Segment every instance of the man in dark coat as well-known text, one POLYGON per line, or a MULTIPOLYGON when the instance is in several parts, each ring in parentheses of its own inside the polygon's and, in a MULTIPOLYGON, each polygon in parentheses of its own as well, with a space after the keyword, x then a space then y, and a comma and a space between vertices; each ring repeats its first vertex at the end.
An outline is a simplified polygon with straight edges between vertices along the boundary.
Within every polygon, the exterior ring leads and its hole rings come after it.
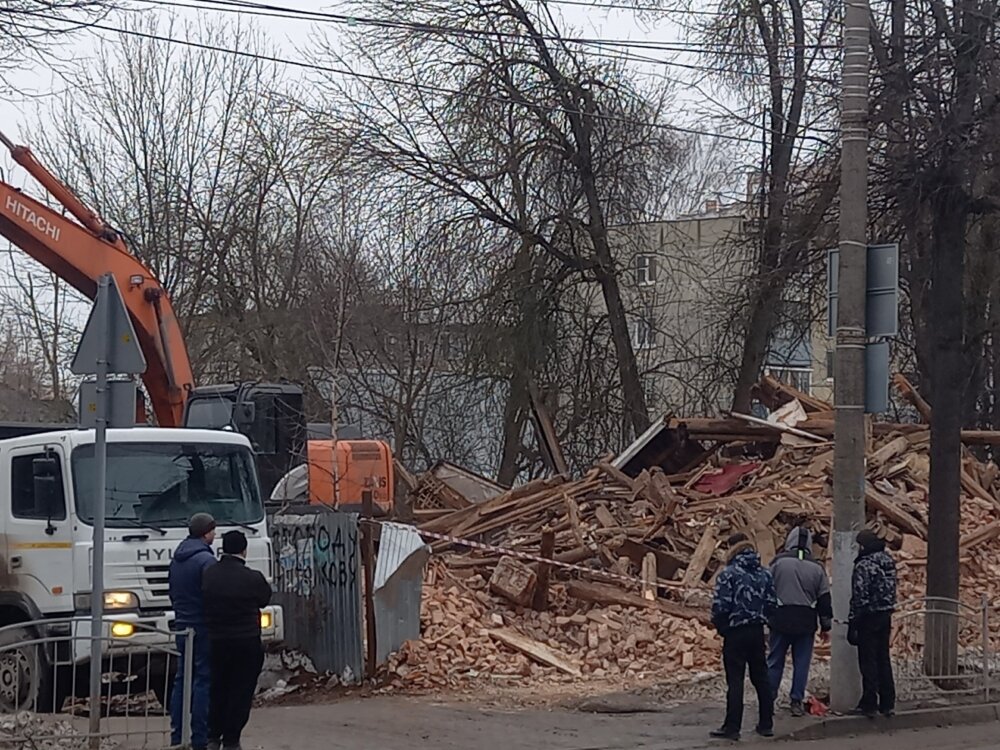
POLYGON ((825 568, 812 557, 812 533, 804 527, 799 526, 792 529, 787 536, 783 552, 776 557, 770 566, 777 596, 778 606, 770 622, 770 638, 768 662, 771 683, 776 699, 781 684, 787 651, 792 650, 793 676, 790 693, 792 716, 803 716, 805 693, 807 686, 817 624, 824 635, 832 628, 832 604, 829 582, 825 568))
MULTIPOLYGON (((193 629, 191 720, 191 742, 193 750, 205 750, 208 743, 209 682, 210 676, 209 642, 205 628, 202 593, 203 573, 217 562, 212 547, 215 537, 216 522, 210 514, 198 513, 191 517, 188 527, 190 536, 181 542, 173 554, 168 573, 169 593, 175 616, 174 625, 176 630, 193 629)), ((186 635, 177 635, 177 646, 180 653, 177 672, 170 702, 172 745, 181 745, 184 674, 184 654, 187 647, 186 635)))
POLYGON ((857 647, 859 666, 862 678, 862 697, 855 712, 873 718, 878 711, 887 717, 895 714, 895 689, 890 654, 890 640, 892 624, 892 615, 896 605, 896 564, 885 550, 885 542, 869 529, 863 529, 857 536, 860 552, 853 569, 848 636, 848 641, 857 647))
POLYGON ((712 607, 712 621, 723 639, 723 660, 727 683, 727 703, 725 719, 721 728, 710 733, 713 738, 739 740, 744 708, 744 683, 748 666, 751 681, 756 690, 759 704, 759 717, 755 732, 764 737, 773 736, 773 693, 769 682, 766 659, 764 627, 776 606, 775 590, 771 573, 762 566, 759 555, 743 534, 737 534, 730 538, 728 562, 717 578, 712 607))
POLYGON ((247 538, 241 531, 231 531, 223 535, 223 556, 219 563, 206 573, 203 580, 206 624, 211 644, 211 703, 209 723, 210 745, 228 750, 240 750, 241 734, 249 719, 257 681, 263 665, 264 655, 261 639, 261 621, 260 610, 269 604, 273 591, 261 573, 246 566, 247 538))

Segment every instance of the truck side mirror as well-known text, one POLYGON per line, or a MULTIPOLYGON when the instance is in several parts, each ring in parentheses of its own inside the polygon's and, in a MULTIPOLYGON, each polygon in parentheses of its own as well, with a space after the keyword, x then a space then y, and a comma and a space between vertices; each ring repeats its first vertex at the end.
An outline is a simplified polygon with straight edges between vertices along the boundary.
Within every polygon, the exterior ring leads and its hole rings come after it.
POLYGON ((33 483, 33 488, 36 506, 45 513, 48 525, 46 529, 46 534, 51 535, 55 533, 55 528, 52 524, 52 518, 61 511, 62 494, 59 484, 59 460, 53 456, 38 457, 32 461, 33 483))
POLYGON ((245 401, 236 403, 233 417, 235 425, 240 432, 244 432, 254 424, 256 417, 256 405, 251 401, 245 401))

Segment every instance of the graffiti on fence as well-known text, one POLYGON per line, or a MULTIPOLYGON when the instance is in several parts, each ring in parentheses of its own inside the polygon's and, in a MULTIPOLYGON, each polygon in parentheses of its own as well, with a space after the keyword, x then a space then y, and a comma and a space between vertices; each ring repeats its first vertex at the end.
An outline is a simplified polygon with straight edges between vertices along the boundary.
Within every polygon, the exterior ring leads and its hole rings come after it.
POLYGON ((358 575, 358 536, 356 527, 345 529, 342 524, 330 529, 325 523, 284 524, 274 530, 275 542, 278 551, 278 590, 310 598, 317 585, 341 589, 351 589, 357 587, 358 575))

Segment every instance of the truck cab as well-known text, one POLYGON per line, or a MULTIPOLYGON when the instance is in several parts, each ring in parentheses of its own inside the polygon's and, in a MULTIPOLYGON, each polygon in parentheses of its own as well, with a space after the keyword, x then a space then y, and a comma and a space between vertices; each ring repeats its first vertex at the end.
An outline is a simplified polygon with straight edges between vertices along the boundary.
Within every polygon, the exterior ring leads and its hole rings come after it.
POLYGON ((296 384, 244 382, 194 388, 190 393, 185 406, 184 427, 193 429, 234 430, 247 436, 255 452, 259 479, 263 496, 268 499, 278 481, 294 467, 305 462, 307 433, 302 388, 296 384))
MULTIPOLYGON (((272 581, 273 559, 251 444, 246 437, 233 431, 139 428, 108 430, 105 556, 106 651, 136 649, 172 630, 173 618, 168 588, 168 567, 175 548, 187 535, 187 521, 195 512, 209 512, 216 518, 220 534, 234 528, 245 532, 249 542, 247 563, 272 581)), ((0 440, 0 620, 0 627, 25 623, 22 639, 57 637, 69 618, 84 617, 76 624, 90 630, 85 618, 91 607, 93 521, 96 505, 94 431, 74 428, 0 440)), ((69 639, 70 649, 53 650, 48 670, 72 667, 75 675, 90 657, 87 638, 69 639)), ((269 607, 261 613, 264 640, 281 640, 283 625, 280 607, 269 607)), ((0 683, 12 678, 30 689, 39 678, 0 674, 0 683)), ((18 660, 7 660, 0 667, 14 669, 18 660)), ((0 688, 0 699, 10 706, 11 699, 0 688)))

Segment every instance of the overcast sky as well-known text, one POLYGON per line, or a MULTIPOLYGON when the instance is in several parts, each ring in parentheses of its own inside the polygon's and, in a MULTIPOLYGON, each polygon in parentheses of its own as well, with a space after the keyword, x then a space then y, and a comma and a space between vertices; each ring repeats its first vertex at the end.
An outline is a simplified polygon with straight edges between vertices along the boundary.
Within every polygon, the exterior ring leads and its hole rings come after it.
MULTIPOLYGON (((583 6, 575 3, 582 0, 571 0, 570 4, 553 4, 549 6, 562 21, 564 34, 613 40, 666 43, 682 41, 683 32, 666 13, 583 6)), ((44 61, 25 61, 24 65, 7 75, 7 80, 25 95, 0 102, 0 129, 23 143, 30 143, 39 118, 54 93, 65 91, 68 84, 44 61)), ((254 19, 281 57, 291 60, 304 60, 303 50, 317 31, 335 38, 342 26, 303 18, 256 17, 244 13, 244 18, 254 19)), ((167 5, 139 4, 141 14, 173 15, 188 20, 232 20, 236 14, 208 5, 195 9, 186 6, 197 5, 198 0, 169 0, 167 5)), ((97 30, 78 32, 59 48, 57 68, 83 66, 93 53, 96 39, 101 36, 113 40, 116 36, 111 32, 97 30)), ((691 78, 681 68, 638 62, 630 63, 637 76, 648 78, 666 78, 679 80, 678 94, 681 105, 701 97, 683 83, 691 78)), ((615 44, 604 49, 604 53, 615 56, 628 54, 690 64, 697 61, 692 54, 625 48, 615 44)), ((343 4, 332 4, 327 0, 277 0, 273 5, 298 10, 344 13, 343 4)), ((303 70, 288 65, 288 75, 292 78, 303 75, 303 70)), ((614 5, 626 0, 593 0, 598 4, 614 5)), ((676 120, 683 122, 685 106, 679 106, 676 120)), ((107 26, 116 26, 115 18, 105 21, 107 26)), ((592 46, 583 51, 602 52, 592 46)))

